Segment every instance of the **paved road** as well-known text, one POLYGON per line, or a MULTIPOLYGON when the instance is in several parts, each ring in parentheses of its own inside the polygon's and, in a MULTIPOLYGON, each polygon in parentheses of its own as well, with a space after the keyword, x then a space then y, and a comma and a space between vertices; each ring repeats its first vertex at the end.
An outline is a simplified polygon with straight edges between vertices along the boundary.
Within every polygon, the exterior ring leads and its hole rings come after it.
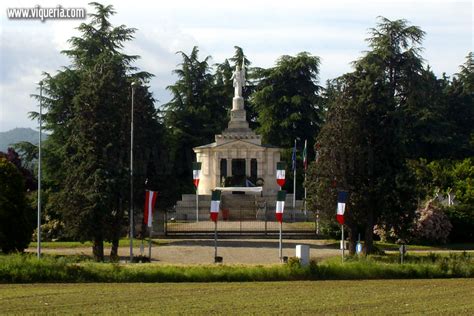
MULTIPOLYGON (((218 241, 218 256, 222 256, 224 263, 233 264, 270 264, 279 262, 278 239, 223 239, 218 241)), ((164 244, 152 247, 152 260, 157 263, 164 264, 206 264, 213 263, 214 259, 214 239, 173 239, 171 240, 165 240, 164 244)), ((310 256, 313 258, 324 258, 332 256, 336 256, 341 252, 333 246, 335 245, 326 245, 316 240, 283 240, 283 256, 295 256, 295 246, 299 244, 310 245, 310 256)), ((91 247, 82 247, 80 248, 67 248, 43 249, 43 253, 60 254, 77 254, 92 255, 91 247)), ((119 255, 125 260, 129 254, 129 248, 122 246, 119 250, 119 255)), ((134 253, 136 255, 140 254, 140 248, 135 246, 134 253)), ((145 243, 144 253, 148 255, 148 249, 145 243)), ((110 252, 110 248, 106 248, 106 255, 110 252)))

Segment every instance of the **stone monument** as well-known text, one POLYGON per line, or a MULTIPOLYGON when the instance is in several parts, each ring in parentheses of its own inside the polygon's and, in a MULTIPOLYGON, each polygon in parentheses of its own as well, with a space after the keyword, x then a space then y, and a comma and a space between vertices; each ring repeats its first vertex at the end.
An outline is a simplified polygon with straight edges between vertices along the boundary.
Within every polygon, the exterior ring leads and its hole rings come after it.
POLYGON ((237 65, 232 77, 234 89, 234 94, 228 127, 221 134, 215 135, 215 142, 193 148, 197 161, 202 163, 200 182, 198 189, 199 195, 209 195, 214 188, 222 186, 229 178, 234 181, 233 186, 241 179, 239 186, 249 186, 263 184, 263 195, 274 195, 279 189, 275 179, 276 163, 280 161, 280 153, 281 149, 271 145, 262 145, 260 136, 250 129, 246 117, 246 112, 244 106, 244 100, 242 92, 245 85, 245 64, 241 66, 237 65))

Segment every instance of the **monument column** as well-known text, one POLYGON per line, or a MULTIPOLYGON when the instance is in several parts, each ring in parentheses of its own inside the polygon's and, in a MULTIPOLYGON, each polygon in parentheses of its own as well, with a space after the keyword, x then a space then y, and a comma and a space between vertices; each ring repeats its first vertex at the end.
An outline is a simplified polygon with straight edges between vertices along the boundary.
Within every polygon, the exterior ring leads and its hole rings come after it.
POLYGON ((245 172, 247 177, 250 177, 251 167, 251 159, 249 158, 245 158, 246 163, 245 168, 245 172))
POLYGON ((230 154, 227 154, 227 158, 226 156, 227 162, 227 176, 232 176, 232 159, 230 154))

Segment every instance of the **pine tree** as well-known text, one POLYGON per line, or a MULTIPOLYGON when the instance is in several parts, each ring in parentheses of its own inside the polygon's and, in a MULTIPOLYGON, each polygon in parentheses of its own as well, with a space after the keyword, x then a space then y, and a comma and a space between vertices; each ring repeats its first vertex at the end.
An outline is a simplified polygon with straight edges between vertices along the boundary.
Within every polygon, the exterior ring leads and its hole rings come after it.
MULTIPOLYGON (((179 68, 173 71, 178 77, 176 83, 168 87, 173 96, 172 100, 163 106, 165 110, 164 119, 165 125, 169 131, 172 145, 172 155, 174 164, 172 168, 177 183, 176 192, 193 192, 192 180, 193 147, 209 143, 214 141, 214 135, 220 133, 227 125, 230 100, 225 102, 225 97, 216 93, 214 77, 211 73, 209 64, 210 56, 199 61, 199 49, 195 46, 189 55, 183 52, 178 52, 183 60, 179 68)), ((225 74, 221 74, 218 79, 221 84, 225 84, 225 74)))
POLYGON ((140 80, 143 84, 135 90, 135 150, 134 164, 137 171, 134 178, 136 202, 141 205, 145 179, 150 168, 149 162, 157 152, 150 143, 159 147, 161 138, 155 133, 161 130, 153 104, 154 101, 146 85, 151 73, 139 72, 132 64, 139 56, 130 56, 121 52, 124 43, 133 39, 134 29, 123 26, 114 27, 109 23, 110 16, 115 13, 112 6, 106 6, 96 3, 91 3, 97 12, 90 14, 90 23, 82 23, 78 28, 82 36, 70 38, 71 49, 62 52, 71 58, 72 65, 60 71, 54 76, 46 74, 43 104, 48 111, 44 118, 46 129, 50 131, 51 135, 45 145, 45 178, 48 189, 52 191, 49 208, 55 208, 64 222, 69 237, 83 241, 93 240, 93 253, 96 260, 104 260, 103 241, 107 240, 112 242, 111 258, 117 258, 118 242, 124 228, 128 226, 125 218, 129 203, 130 124, 131 82, 140 80))
POLYGON ((346 225, 349 229, 350 249, 353 254, 356 239, 359 232, 363 232, 365 236, 364 253, 372 252, 374 224, 381 223, 396 229, 400 236, 407 231, 407 227, 413 218, 416 205, 412 191, 414 184, 406 166, 406 154, 401 120, 406 99, 405 89, 411 82, 406 67, 415 72, 420 70, 421 61, 418 57, 417 52, 423 33, 418 27, 408 26, 405 20, 390 21, 381 17, 381 22, 371 31, 372 36, 369 40, 372 50, 354 64, 356 70, 337 79, 331 87, 334 98, 328 106, 327 119, 316 141, 321 147, 318 161, 311 167, 309 179, 310 185, 309 191, 313 195, 312 206, 321 209, 327 218, 334 218, 337 190, 347 190, 350 194, 346 217, 346 225))

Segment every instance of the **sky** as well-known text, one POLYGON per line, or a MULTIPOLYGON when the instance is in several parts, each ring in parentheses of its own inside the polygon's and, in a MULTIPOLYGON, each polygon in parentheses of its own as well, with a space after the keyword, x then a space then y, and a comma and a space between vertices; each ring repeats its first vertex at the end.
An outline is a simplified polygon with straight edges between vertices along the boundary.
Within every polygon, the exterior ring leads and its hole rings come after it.
MULTIPOLYGON (((170 95, 166 88, 177 80, 172 72, 180 62, 178 51, 189 53, 195 45, 200 48, 200 58, 212 56, 211 64, 219 63, 234 55, 234 46, 241 46, 254 67, 272 67, 281 55, 293 55, 305 51, 321 58, 320 73, 320 84, 324 85, 325 81, 351 71, 351 62, 358 58, 368 49, 366 40, 370 28, 376 25, 378 15, 392 20, 405 19, 425 31, 422 56, 438 77, 444 72, 450 77, 459 71, 459 65, 465 62, 465 57, 473 48, 473 1, 429 1, 425 0, 371 1, 267 0, 211 1, 148 1, 142 0, 101 2, 104 4, 112 4, 117 12, 111 19, 113 24, 136 28, 135 39, 124 47, 124 53, 141 56, 136 66, 155 75, 150 84, 158 107, 170 100, 170 95)), ((75 28, 86 20, 11 20, 7 18, 7 8, 30 8, 38 5, 44 8, 60 6, 64 8, 84 8, 92 13, 88 0, 20 1, 6 0, 0 2, 0 131, 6 131, 16 127, 26 127, 37 128, 38 122, 28 119, 28 112, 38 110, 38 103, 29 96, 38 92, 38 84, 44 71, 53 75, 62 67, 70 65, 70 61, 59 52, 69 48, 68 39, 79 34, 75 28)))

